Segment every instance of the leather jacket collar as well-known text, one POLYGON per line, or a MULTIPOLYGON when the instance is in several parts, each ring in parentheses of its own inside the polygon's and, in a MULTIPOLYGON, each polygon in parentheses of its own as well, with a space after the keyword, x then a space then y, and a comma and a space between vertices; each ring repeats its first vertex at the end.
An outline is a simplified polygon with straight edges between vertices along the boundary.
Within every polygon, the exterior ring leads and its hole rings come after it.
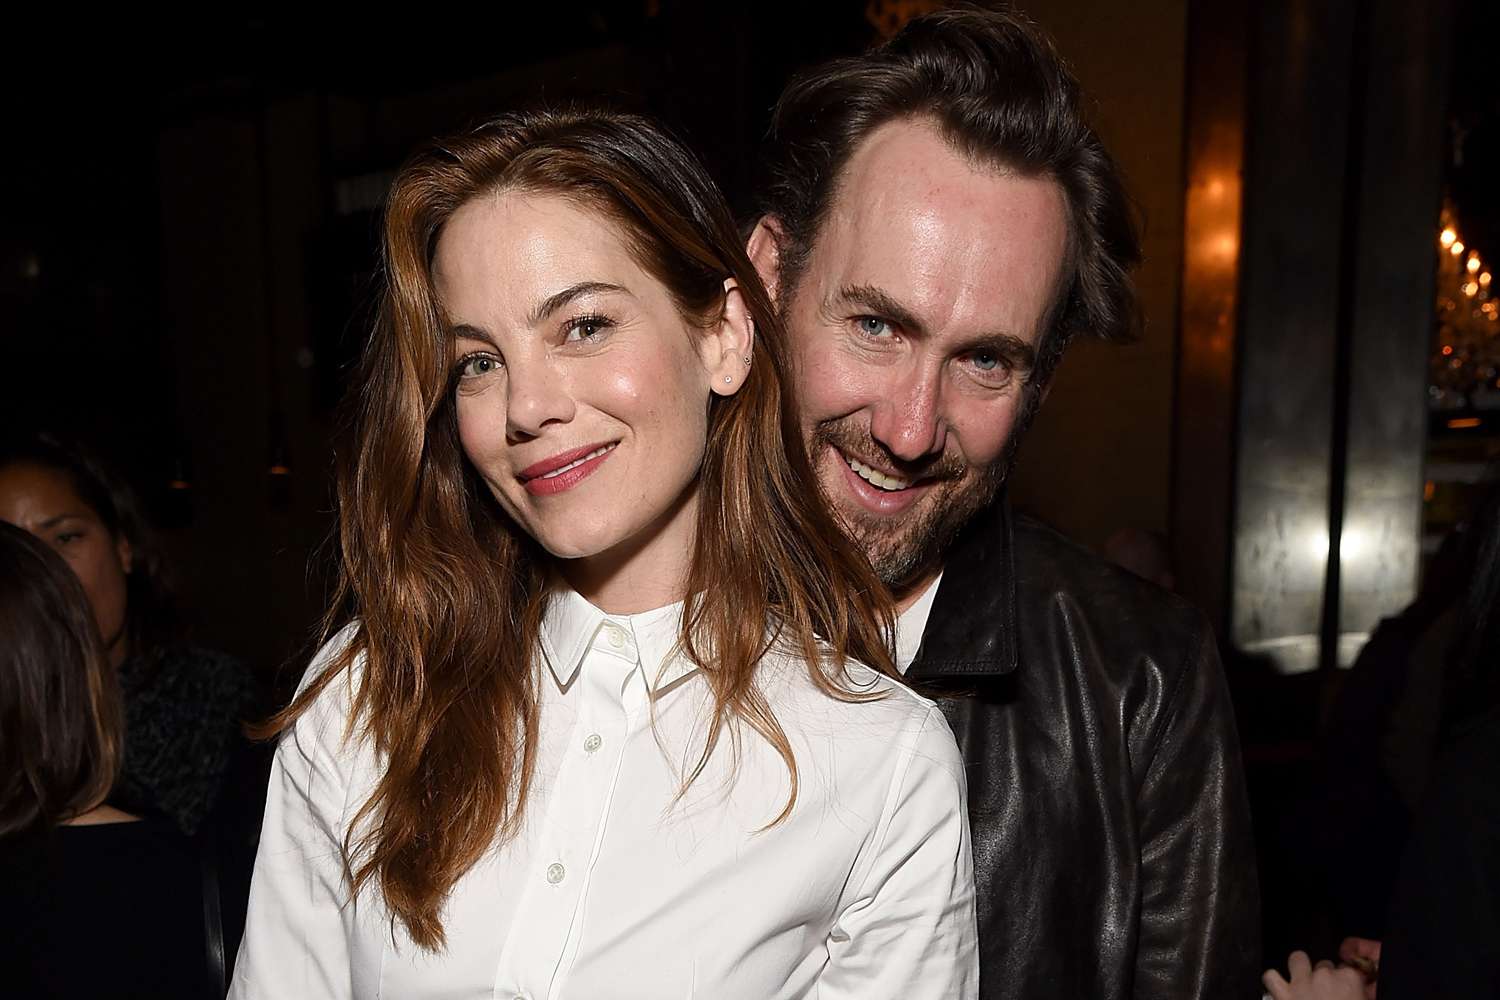
POLYGON ((1003 490, 990 507, 979 513, 951 546, 920 650, 907 675, 911 680, 951 677, 1001 676, 1014 672, 1018 662, 1016 579, 1012 514, 1003 490))

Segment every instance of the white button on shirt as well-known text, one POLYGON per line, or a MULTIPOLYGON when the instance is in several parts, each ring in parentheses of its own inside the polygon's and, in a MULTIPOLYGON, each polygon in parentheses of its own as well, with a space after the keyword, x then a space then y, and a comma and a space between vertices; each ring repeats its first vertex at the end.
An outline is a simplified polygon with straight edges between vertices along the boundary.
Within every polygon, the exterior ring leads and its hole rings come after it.
MULTIPOLYGON (((753 730, 720 741, 707 766, 679 800, 678 791, 702 750, 710 692, 692 664, 674 653, 681 605, 633 616, 607 616, 570 591, 554 598, 543 625, 540 728, 535 781, 522 829, 458 880, 443 912, 448 947, 436 955, 418 949, 391 919, 373 885, 350 905, 337 848, 381 773, 377 756, 366 742, 344 739, 351 681, 331 684, 278 747, 243 943, 231 992, 234 998, 527 997, 536 1000, 662 998, 968 998, 977 993, 974 898, 960 756, 942 715, 929 701, 859 665, 850 669, 855 682, 887 693, 875 702, 844 703, 818 692, 798 658, 772 652, 758 668, 758 682, 792 744, 800 775, 796 808, 773 828, 790 786, 782 758, 753 730)), ((311 677, 349 634, 347 630, 313 663, 311 677)))

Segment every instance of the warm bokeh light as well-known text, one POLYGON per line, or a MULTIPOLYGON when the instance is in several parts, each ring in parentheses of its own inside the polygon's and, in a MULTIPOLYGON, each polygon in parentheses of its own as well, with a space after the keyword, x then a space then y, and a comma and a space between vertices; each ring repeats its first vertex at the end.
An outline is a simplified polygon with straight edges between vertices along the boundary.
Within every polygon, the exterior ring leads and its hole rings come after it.
POLYGON ((1461 256, 1465 248, 1464 244, 1461 242, 1454 242, 1449 248, 1452 255, 1456 257, 1461 256))
POLYGON ((1478 293, 1479 287, 1477 283, 1473 282, 1467 282, 1461 287, 1464 294, 1470 297, 1474 296, 1478 293))
POLYGON ((1443 229, 1440 235, 1440 244, 1445 248, 1451 247, 1457 239, 1456 231, 1451 226, 1443 229))
POLYGON ((1466 418, 1458 418, 1447 420, 1447 427, 1450 429, 1470 429, 1479 427, 1481 424, 1481 419, 1477 417, 1470 417, 1466 418))
POLYGON ((1476 253, 1471 255, 1466 263, 1466 267, 1469 273, 1474 273, 1480 270, 1481 266, 1480 259, 1476 253))
POLYGON ((1479 275, 1478 280, 1479 284, 1483 287, 1487 287, 1491 284, 1492 277, 1490 272, 1486 271, 1479 275))

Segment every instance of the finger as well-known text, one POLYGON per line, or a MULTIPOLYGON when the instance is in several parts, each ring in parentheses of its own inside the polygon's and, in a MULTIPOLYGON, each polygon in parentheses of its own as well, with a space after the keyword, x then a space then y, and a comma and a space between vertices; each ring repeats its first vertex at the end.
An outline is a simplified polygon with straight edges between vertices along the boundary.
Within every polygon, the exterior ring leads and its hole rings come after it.
POLYGON ((1351 936, 1344 939, 1340 944, 1338 951, 1340 959, 1346 962, 1350 962, 1355 959, 1364 959, 1378 962, 1381 945, 1381 941, 1351 936))
POLYGON ((1292 953, 1288 960, 1288 967, 1291 983, 1308 978, 1311 972, 1311 962, 1307 953, 1299 950, 1292 953))
POLYGON ((1263 972, 1262 982, 1269 994, 1276 1000, 1290 1000, 1291 994, 1290 984, 1274 968, 1263 972))
POLYGON ((1329 960, 1321 960, 1313 966, 1313 971, 1322 970, 1332 970, 1336 967, 1333 962, 1329 960))

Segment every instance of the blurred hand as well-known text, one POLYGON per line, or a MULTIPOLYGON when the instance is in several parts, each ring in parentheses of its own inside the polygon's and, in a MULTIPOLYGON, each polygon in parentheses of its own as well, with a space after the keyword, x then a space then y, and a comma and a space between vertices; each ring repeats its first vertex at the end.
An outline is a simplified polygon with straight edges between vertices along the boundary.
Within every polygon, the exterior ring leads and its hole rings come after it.
POLYGON ((1335 968, 1331 962, 1323 961, 1313 966, 1306 952, 1296 951, 1289 956, 1288 967, 1290 980, 1283 978, 1276 969, 1268 970, 1263 974, 1262 981, 1274 1000, 1366 1000, 1365 981, 1360 972, 1353 968, 1335 968))
POLYGON ((1381 952, 1381 942, 1357 937, 1348 937, 1341 942, 1338 952, 1340 961, 1359 970, 1365 979, 1366 1000, 1376 1000, 1378 971, 1381 952))

